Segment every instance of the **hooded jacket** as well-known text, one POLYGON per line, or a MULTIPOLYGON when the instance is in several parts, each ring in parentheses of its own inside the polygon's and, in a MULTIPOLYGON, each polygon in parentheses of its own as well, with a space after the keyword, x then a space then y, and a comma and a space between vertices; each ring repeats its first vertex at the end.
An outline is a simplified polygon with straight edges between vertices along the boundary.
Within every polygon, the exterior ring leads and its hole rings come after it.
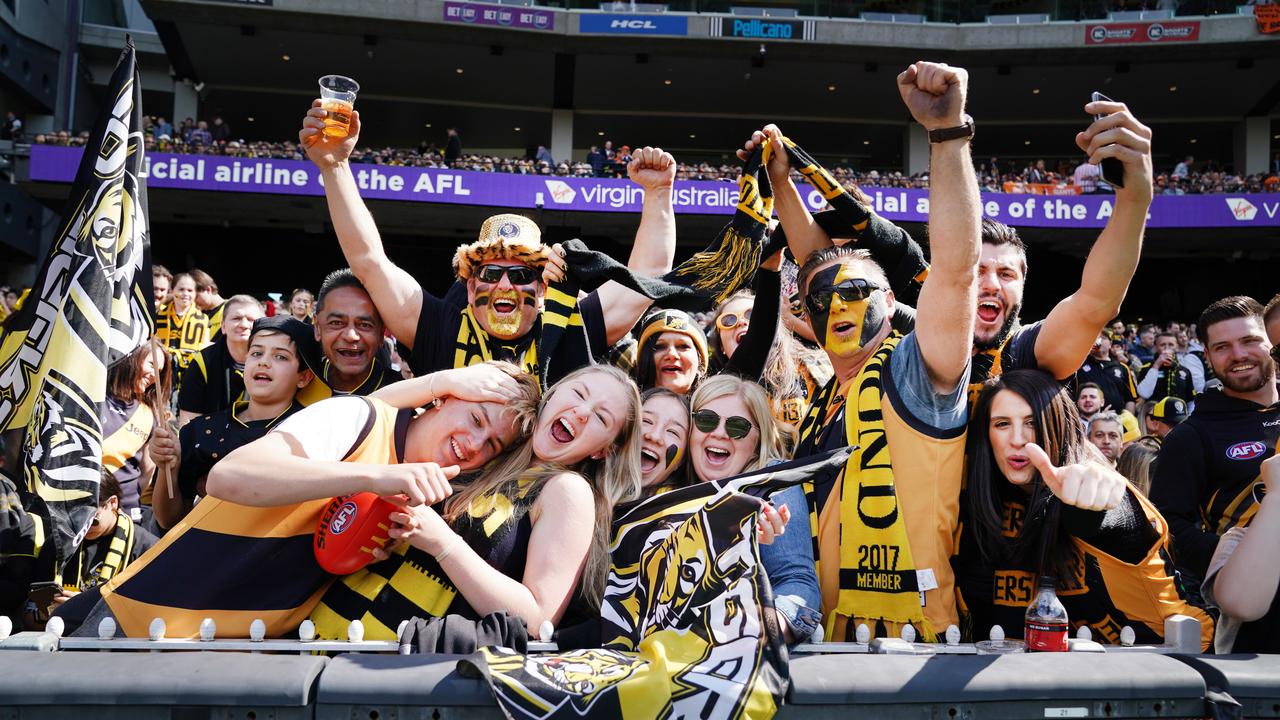
POLYGON ((1197 581, 1203 578, 1220 536, 1232 527, 1247 524, 1256 511, 1262 485, 1259 475, 1261 462, 1275 454, 1277 438, 1280 434, 1280 403, 1265 406, 1215 390, 1198 397, 1194 412, 1166 437, 1157 458, 1150 496, 1167 521, 1174 536, 1174 557, 1179 566, 1194 573, 1197 581))

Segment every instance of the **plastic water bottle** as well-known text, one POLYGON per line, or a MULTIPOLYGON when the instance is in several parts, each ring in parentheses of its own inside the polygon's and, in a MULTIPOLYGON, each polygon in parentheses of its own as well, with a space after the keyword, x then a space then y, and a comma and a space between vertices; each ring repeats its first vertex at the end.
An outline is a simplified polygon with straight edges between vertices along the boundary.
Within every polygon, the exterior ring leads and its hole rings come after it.
POLYGON ((1053 576, 1043 576, 1039 578, 1037 595, 1027 609, 1025 618, 1024 638, 1027 652, 1064 652, 1068 650, 1068 617, 1065 608, 1057 596, 1055 591, 1056 581, 1053 576))

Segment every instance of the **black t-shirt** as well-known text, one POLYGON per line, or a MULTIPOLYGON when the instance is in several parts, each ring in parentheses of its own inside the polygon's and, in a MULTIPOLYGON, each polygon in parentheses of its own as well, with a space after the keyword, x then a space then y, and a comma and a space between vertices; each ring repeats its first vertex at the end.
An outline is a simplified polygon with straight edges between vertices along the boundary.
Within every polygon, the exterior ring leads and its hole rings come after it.
POLYGON ((181 452, 181 460, 178 477, 179 488, 186 499, 194 499, 197 494, 198 483, 218 461, 234 450, 262 437, 277 424, 304 407, 295 400, 285 412, 275 418, 245 422, 235 415, 247 408, 247 402, 238 403, 233 407, 194 418, 181 429, 179 436, 181 452))
MULTIPOLYGON (((523 367, 526 371, 537 374, 537 367, 528 363, 530 345, 541 331, 541 322, 536 322, 531 332, 520 338, 509 341, 497 340, 487 335, 474 320, 469 319, 464 312, 467 307, 466 289, 462 283, 455 282, 443 299, 424 292, 423 303, 414 342, 408 361, 415 377, 442 370, 468 366, 489 359, 509 360, 523 367), (458 338, 465 322, 471 323, 476 337, 472 343, 462 343, 458 338)), ((578 307, 593 354, 599 348, 607 348, 603 312, 597 292, 579 300, 578 307)))
POLYGON ((220 335, 214 343, 200 351, 193 359, 182 375, 178 404, 180 410, 196 413, 208 414, 229 408, 233 403, 244 399, 243 364, 235 362, 228 350, 225 335, 220 335))

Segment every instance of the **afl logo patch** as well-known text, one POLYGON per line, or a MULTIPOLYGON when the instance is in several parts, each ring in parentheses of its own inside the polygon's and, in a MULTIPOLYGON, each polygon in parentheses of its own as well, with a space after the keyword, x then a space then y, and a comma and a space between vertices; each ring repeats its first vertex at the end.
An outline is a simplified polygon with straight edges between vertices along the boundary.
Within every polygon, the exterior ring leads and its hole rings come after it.
POLYGON ((1229 459, 1236 460, 1248 460, 1253 459, 1265 454, 1267 447, 1262 441, 1251 441, 1234 444, 1226 449, 1226 455, 1229 459))
POLYGON ((351 526, 357 514, 358 510, 356 503, 352 501, 345 502, 335 515, 329 526, 330 535, 339 535, 351 526))
POLYGON ((512 222, 506 222, 499 226, 498 230, 498 234, 500 237, 509 239, 518 236, 520 232, 519 226, 512 222))

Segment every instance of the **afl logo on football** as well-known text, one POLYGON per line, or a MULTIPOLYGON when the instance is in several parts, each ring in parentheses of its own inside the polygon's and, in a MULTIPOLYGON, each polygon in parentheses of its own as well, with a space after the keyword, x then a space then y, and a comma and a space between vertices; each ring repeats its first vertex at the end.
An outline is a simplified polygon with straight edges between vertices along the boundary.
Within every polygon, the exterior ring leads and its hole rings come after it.
POLYGON ((1226 449, 1226 454, 1229 459, 1236 460, 1248 460, 1256 458, 1264 454, 1268 448, 1262 441, 1251 441, 1236 444, 1231 446, 1226 449))
POLYGON ((356 517, 358 510, 356 503, 352 501, 348 501, 341 506, 330 523, 329 530, 332 535, 336 535, 340 534, 350 527, 356 517))

